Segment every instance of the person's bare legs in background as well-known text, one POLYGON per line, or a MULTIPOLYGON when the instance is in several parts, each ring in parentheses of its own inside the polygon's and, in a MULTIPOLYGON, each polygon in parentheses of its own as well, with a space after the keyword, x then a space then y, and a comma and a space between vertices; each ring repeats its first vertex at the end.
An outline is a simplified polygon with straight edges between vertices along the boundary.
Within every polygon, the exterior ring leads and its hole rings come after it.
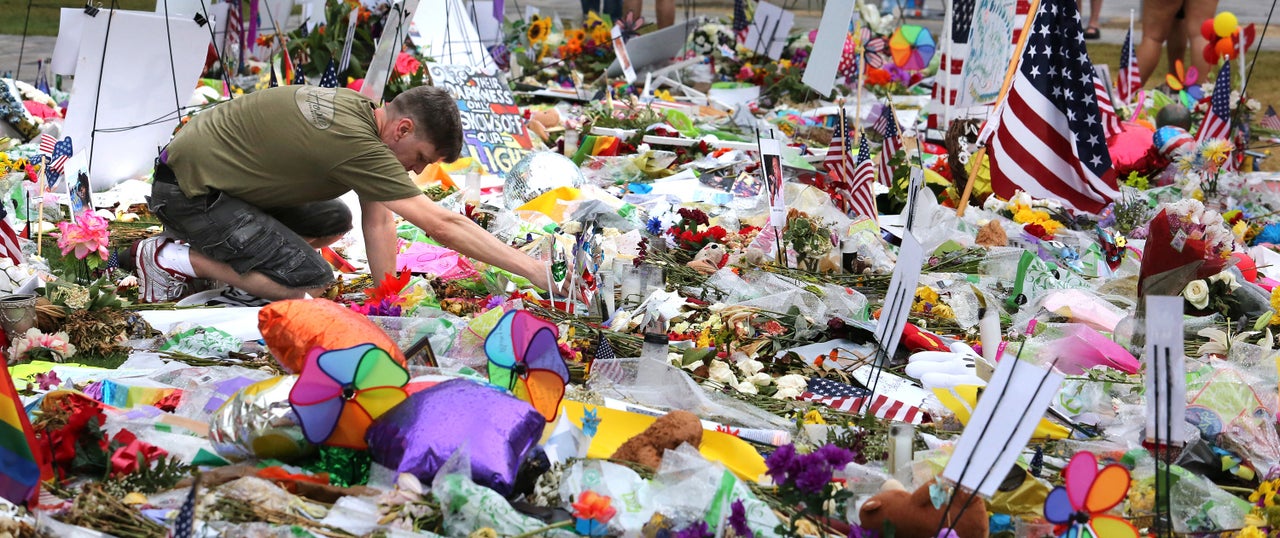
MULTIPOLYGON (((1090 8, 1090 13, 1085 26, 1084 37, 1088 40, 1095 40, 1100 38, 1100 30, 1098 26, 1100 21, 1100 14, 1103 0, 1089 0, 1090 8)), ((1085 12, 1083 4, 1085 0, 1077 0, 1078 6, 1081 13, 1085 12)))
MULTIPOLYGON (((659 28, 665 28, 673 25, 675 20, 675 0, 655 0, 656 21, 659 28)), ((643 15, 643 0, 623 0, 623 15, 634 12, 637 17, 643 15)))
POLYGON ((1215 66, 1209 64, 1204 58, 1203 50, 1209 41, 1201 34, 1200 29, 1203 22, 1207 19, 1214 17, 1218 4, 1218 0, 1186 0, 1182 7, 1186 14, 1181 22, 1189 42, 1189 64, 1199 71, 1201 81, 1206 80, 1210 69, 1215 66))
POLYGON ((1160 55, 1166 41, 1170 37, 1172 28, 1177 24, 1176 15, 1182 6, 1182 0, 1143 0, 1141 13, 1142 33, 1141 41, 1137 48, 1137 55, 1140 73, 1140 79, 1144 84, 1152 74, 1159 60, 1160 55))

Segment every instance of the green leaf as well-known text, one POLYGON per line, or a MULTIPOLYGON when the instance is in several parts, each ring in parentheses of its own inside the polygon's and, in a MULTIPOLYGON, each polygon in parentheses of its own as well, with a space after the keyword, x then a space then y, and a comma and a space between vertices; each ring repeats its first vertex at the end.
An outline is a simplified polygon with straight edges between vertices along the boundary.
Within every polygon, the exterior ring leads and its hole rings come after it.
POLYGON ((671 126, 683 135, 690 138, 699 138, 701 134, 694 125, 691 119, 681 111, 673 109, 667 109, 665 112, 666 120, 671 126))

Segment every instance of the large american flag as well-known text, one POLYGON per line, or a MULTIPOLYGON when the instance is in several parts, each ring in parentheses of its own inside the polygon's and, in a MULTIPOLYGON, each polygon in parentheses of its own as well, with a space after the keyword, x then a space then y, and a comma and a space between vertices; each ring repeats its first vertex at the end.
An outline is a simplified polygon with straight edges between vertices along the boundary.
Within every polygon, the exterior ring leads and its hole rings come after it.
POLYGON ((805 391, 797 399, 821 404, 843 412, 856 413, 869 413, 879 418, 916 424, 923 421, 925 414, 919 407, 879 394, 873 396, 870 390, 822 378, 809 378, 805 391), (868 397, 871 401, 868 407, 868 397))
POLYGON ((1095 97, 1097 101, 1100 115, 1100 120, 1103 126, 1104 136, 1108 138, 1122 131, 1121 121, 1115 111, 1109 94, 1101 78, 1095 74, 1094 79, 1095 97))
POLYGON ((1076 4, 1071 0, 1043 0, 1001 109, 988 123, 980 139, 988 139, 992 186, 996 195, 1008 199, 1020 189, 1037 199, 1056 199, 1072 209, 1098 213, 1119 194, 1099 112, 1094 85, 1094 69, 1088 56, 1076 4))
POLYGON ((26 263, 23 255, 17 234, 4 218, 0 215, 0 257, 8 258, 16 264, 26 263))
POLYGON ((1129 103, 1141 88, 1142 84, 1136 55, 1132 45, 1132 21, 1129 30, 1126 36, 1121 49, 1119 77, 1116 89, 1117 99, 1123 103, 1129 103))
MULTIPOLYGON (((943 27, 943 34, 938 44, 941 53, 940 68, 937 74, 931 101, 927 108, 929 115, 927 125, 927 129, 945 129, 944 117, 948 108, 956 102, 958 89, 961 83, 961 75, 964 63, 969 54, 969 42, 976 0, 953 0, 949 14, 950 24, 943 27)), ((1030 0, 1016 0, 1014 30, 1011 36, 1011 44, 1017 44, 1027 15, 1030 10, 1030 0)))
POLYGON ((1228 139, 1231 125, 1230 108, 1230 96, 1231 64, 1228 60, 1223 65, 1217 76, 1210 101, 1210 107, 1195 138, 1197 143, 1216 138, 1228 139))
POLYGON ((872 127, 875 131, 883 136, 883 142, 880 153, 877 159, 876 169, 878 178, 881 184, 892 185, 893 172, 890 166, 890 161, 902 147, 900 135, 896 119, 896 115, 891 106, 887 106, 872 127))

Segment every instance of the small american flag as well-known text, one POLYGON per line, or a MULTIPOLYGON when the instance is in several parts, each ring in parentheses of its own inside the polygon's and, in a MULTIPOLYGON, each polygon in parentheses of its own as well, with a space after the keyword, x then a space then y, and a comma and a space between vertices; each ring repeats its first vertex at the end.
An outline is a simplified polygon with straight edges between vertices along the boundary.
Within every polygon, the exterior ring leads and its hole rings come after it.
POLYGON ((25 261, 17 235, 7 221, 0 217, 0 257, 8 258, 16 264, 23 264, 25 261))
POLYGON ((1229 61, 1223 63, 1214 85, 1210 108, 1195 138, 1196 142, 1200 143, 1207 140, 1220 138, 1224 139, 1228 138, 1231 125, 1230 98, 1231 65, 1229 61))
POLYGON ((900 136, 895 114, 892 107, 886 107, 883 113, 872 126, 875 131, 883 136, 883 143, 880 154, 877 159, 876 169, 878 178, 881 184, 891 185, 894 173, 890 167, 890 161, 902 147, 900 136))
POLYGON ((805 391, 799 396, 799 400, 822 404, 840 411, 853 413, 868 412, 879 418, 916 424, 923 422, 924 414, 918 407, 878 394, 873 397, 870 390, 822 378, 810 378, 805 391), (871 401, 868 408, 868 397, 871 401))
POLYGON ((1117 99, 1123 103, 1128 103, 1142 87, 1137 59, 1132 46, 1132 21, 1122 46, 1120 62, 1121 68, 1116 89, 1117 99))
POLYGON ((197 494, 200 480, 200 475, 197 474, 187 498, 180 510, 175 521, 171 536, 174 538, 189 538, 193 532, 197 494))
POLYGON ((275 88, 279 86, 279 84, 274 67, 270 70, 269 87, 275 88))
POLYGON ((861 141, 852 180, 852 192, 854 212, 867 217, 878 222, 878 213, 873 186, 875 180, 873 163, 870 159, 870 153, 867 141, 864 136, 861 141))
POLYGON ((747 20, 746 5, 746 0, 735 0, 734 3, 733 20, 732 27, 734 32, 744 32, 748 29, 749 21, 747 20))
POLYGON ((72 142, 70 137, 66 137, 61 140, 47 133, 41 135, 39 145, 39 152, 50 154, 49 169, 55 173, 50 175, 54 181, 57 177, 62 172, 66 161, 72 154, 72 142))
POLYGON ((827 190, 836 206, 843 212, 848 213, 853 210, 851 188, 853 172, 853 163, 846 148, 846 141, 849 137, 849 128, 847 119, 842 112, 838 116, 837 125, 833 134, 828 152, 824 160, 828 175, 827 190))
MULTIPOLYGON (((301 68, 294 67, 291 63, 289 65, 294 74, 291 84, 296 85, 305 85, 306 83, 305 77, 301 68)), ((286 58, 287 61, 287 55, 286 58)))
MULTIPOLYGON (((319 82, 319 86, 323 88, 337 88, 339 85, 336 73, 336 66, 332 59, 331 59, 322 76, 319 82)), ((301 70, 299 70, 299 76, 301 76, 301 70)))
POLYGON ((1098 104, 1099 113, 1104 133, 1104 138, 1109 138, 1123 130, 1118 116, 1115 111, 1110 97, 1101 79, 1095 72, 1094 79, 1095 97, 1098 104))
POLYGON ((1276 131, 1280 131, 1280 119, 1273 107, 1269 105, 1267 110, 1263 118, 1260 122, 1260 125, 1264 128, 1276 131))

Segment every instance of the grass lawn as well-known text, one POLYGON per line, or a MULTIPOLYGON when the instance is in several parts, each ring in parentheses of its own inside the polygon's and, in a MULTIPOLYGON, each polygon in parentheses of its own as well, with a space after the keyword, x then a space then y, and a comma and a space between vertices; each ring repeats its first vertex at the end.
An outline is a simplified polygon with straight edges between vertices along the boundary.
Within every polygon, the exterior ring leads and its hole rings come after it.
MULTIPOLYGON (((27 16, 28 5, 30 5, 30 18, 28 24, 28 35, 38 35, 53 36, 57 34, 61 7, 82 8, 86 2, 75 0, 9 0, 0 0, 0 13, 6 14, 0 18, 0 34, 10 34, 21 35, 27 16)), ((156 0, 115 0, 117 8, 132 10, 153 11, 156 5, 156 0)), ((108 8, 112 3, 98 0, 93 3, 108 8)))
MULTIPOLYGON (((1249 96, 1261 103, 1264 111, 1268 105, 1280 106, 1280 51, 1262 51, 1257 58, 1257 62, 1252 68, 1248 91, 1249 96)), ((1113 44, 1089 44, 1088 49, 1092 60, 1097 64, 1108 64, 1113 77, 1118 73, 1119 66, 1120 46, 1113 44)), ((1160 61, 1153 75, 1148 81, 1146 87, 1153 88, 1164 84, 1164 74, 1170 71, 1166 58, 1162 53, 1160 61)), ((1280 171, 1280 155, 1262 160, 1260 168, 1270 171, 1280 171)), ((1216 75, 1216 70, 1208 76, 1201 74, 1199 81, 1212 80, 1216 75)), ((1251 51, 1248 55, 1249 62, 1254 59, 1251 51)), ((1255 121, 1260 119, 1260 114, 1255 117, 1255 121)))

